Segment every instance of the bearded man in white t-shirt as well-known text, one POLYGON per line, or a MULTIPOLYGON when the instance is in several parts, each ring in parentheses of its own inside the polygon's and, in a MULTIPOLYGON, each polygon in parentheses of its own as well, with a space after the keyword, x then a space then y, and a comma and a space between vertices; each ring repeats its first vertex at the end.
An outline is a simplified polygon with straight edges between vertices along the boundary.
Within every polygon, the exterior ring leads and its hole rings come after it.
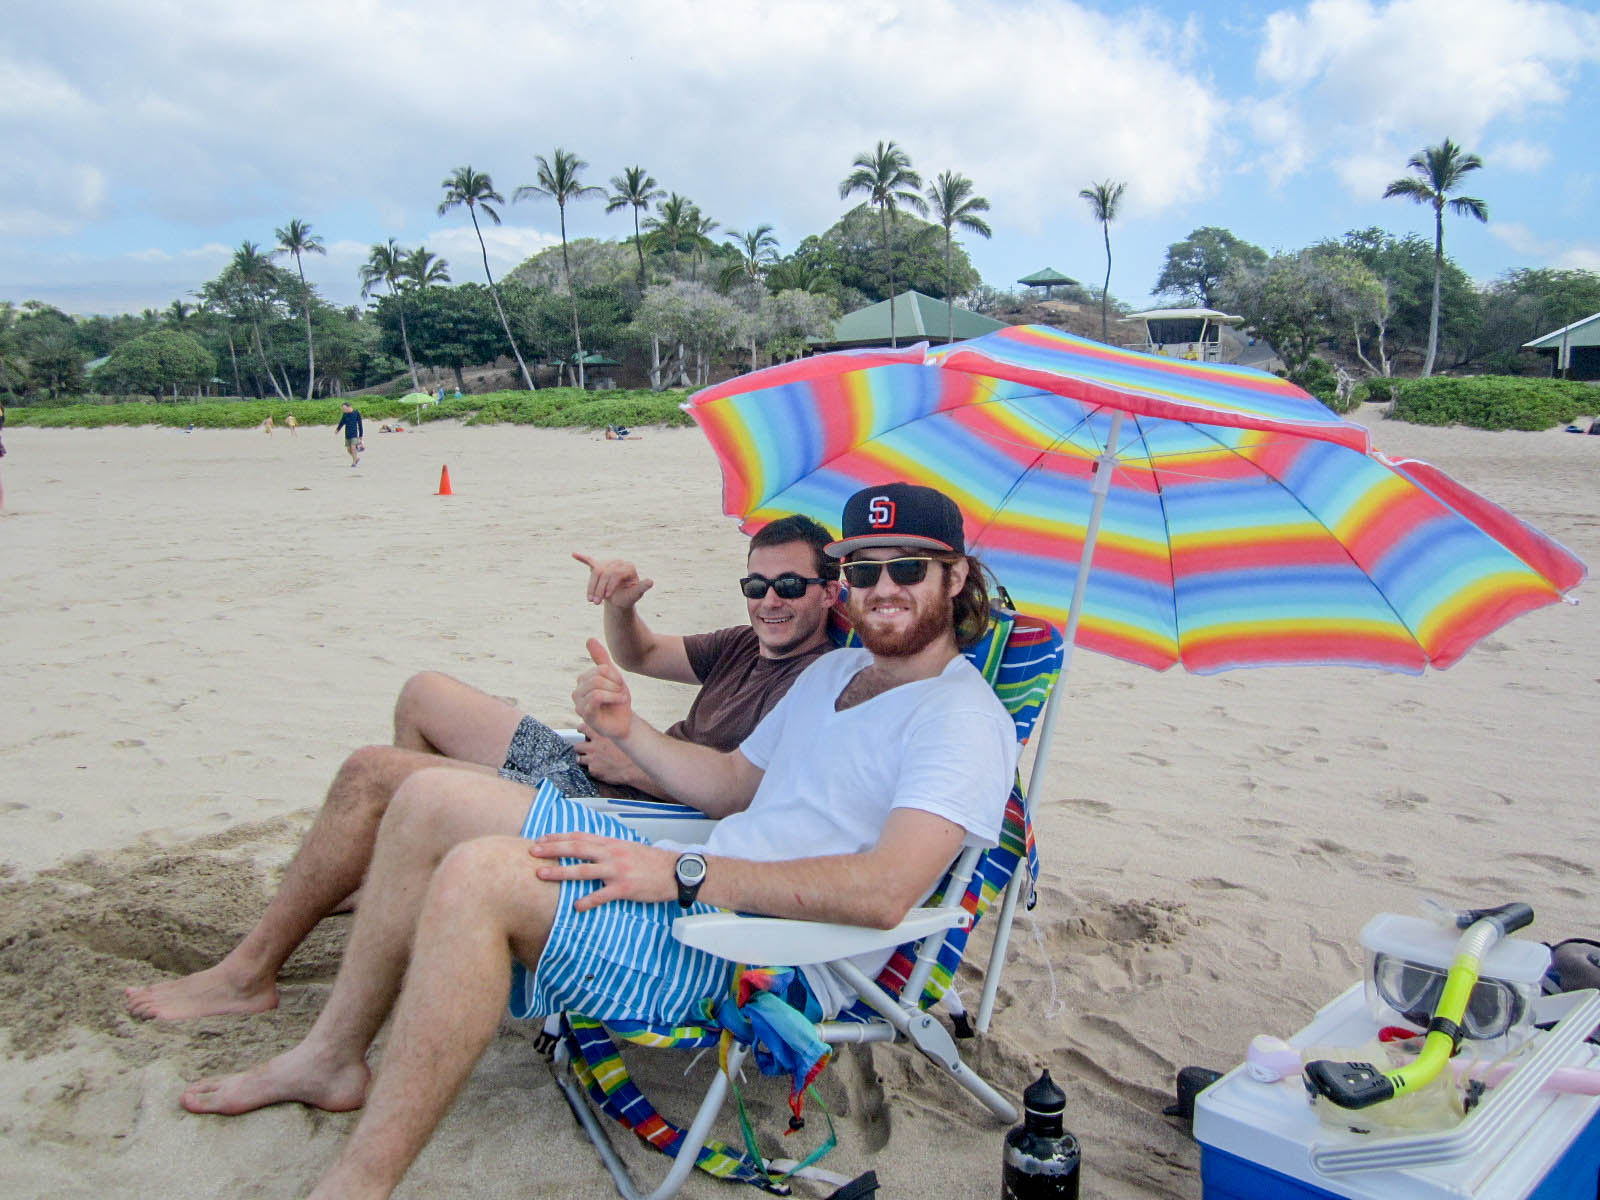
MULTIPOLYGON (((577 1010, 597 1019, 680 1024, 698 999, 726 991, 733 965, 677 943, 669 933, 675 916, 714 908, 888 929, 928 896, 964 844, 995 845, 1018 754, 1014 726, 987 683, 960 653, 987 629, 988 597, 980 565, 967 554, 959 509, 934 489, 895 482, 862 490, 846 502, 842 539, 826 549, 842 561, 851 618, 866 648, 823 655, 737 749, 724 753, 668 738, 634 715, 627 684, 597 639, 588 644, 594 663, 573 692, 578 713, 677 797, 721 821, 705 847, 647 843, 607 816, 549 792, 521 815, 521 837, 506 836, 510 799, 489 780, 472 802, 408 806, 386 817, 343 964, 326 1006, 302 1044, 250 1071, 191 1085, 182 1101, 192 1111, 234 1114, 292 1099, 333 1111, 366 1108, 344 1151, 313 1191, 313 1197, 387 1197, 422 1149, 497 1028, 508 986, 518 1017, 577 1010), (370 1077, 364 1056, 393 1006, 394 1024, 377 1076, 370 1077)), ((837 979, 807 969, 805 1005, 829 1015, 847 998, 837 979)))

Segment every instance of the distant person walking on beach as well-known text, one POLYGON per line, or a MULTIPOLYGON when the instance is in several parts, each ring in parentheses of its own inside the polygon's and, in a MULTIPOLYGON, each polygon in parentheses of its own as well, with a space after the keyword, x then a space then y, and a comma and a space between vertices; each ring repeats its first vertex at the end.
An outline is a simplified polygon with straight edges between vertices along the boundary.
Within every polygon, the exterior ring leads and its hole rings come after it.
POLYGON ((343 402, 342 413, 336 427, 344 433, 345 447, 351 459, 351 467, 358 465, 362 443, 363 427, 361 414, 348 402, 343 402))
MULTIPOLYGON (((3 403, 0 403, 0 433, 3 433, 5 421, 5 408, 3 403)), ((6 452, 4 447, 3 438, 0 438, 0 458, 4 457, 6 452)), ((0 508, 3 508, 4 494, 3 489, 3 485, 0 485, 0 508)))
POLYGON ((289 430, 292 438, 297 435, 297 427, 298 423, 295 415, 291 413, 286 416, 284 423, 289 430))
POLYGON ((260 426, 263 431, 270 436, 274 431, 274 421, 270 413, 263 421, 260 426))

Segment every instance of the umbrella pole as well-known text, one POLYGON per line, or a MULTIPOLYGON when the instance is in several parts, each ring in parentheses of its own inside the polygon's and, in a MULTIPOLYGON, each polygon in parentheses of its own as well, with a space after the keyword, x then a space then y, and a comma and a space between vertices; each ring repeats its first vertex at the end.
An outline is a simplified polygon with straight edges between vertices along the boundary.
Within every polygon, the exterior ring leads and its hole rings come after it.
MULTIPOLYGON (((1025 793, 1030 803, 1040 793, 1058 712, 1073 654, 1075 637, 1088 577, 1106 500, 1117 461, 1116 454, 1124 413, 1114 410, 1105 449, 1097 459, 1091 493, 1093 498, 1064 635, 1063 660, 1057 684, 1052 690, 1037 731, 1034 760, 1025 793)), ((1001 915, 996 927, 995 944, 974 1024, 979 1032, 987 1032, 997 995, 1012 918, 1019 893, 1026 885, 1027 863, 1025 854, 1008 886, 1001 915)))
POLYGON ((1124 415, 1120 410, 1114 412, 1106 446, 1097 460, 1091 491, 1093 498, 1065 629, 1063 662, 1057 685, 1052 691, 1039 727, 1034 762, 1027 788, 1027 796, 1035 796, 1041 784, 1052 740, 1057 716, 1074 652, 1075 638, 1104 508, 1117 461, 1116 452, 1124 415))

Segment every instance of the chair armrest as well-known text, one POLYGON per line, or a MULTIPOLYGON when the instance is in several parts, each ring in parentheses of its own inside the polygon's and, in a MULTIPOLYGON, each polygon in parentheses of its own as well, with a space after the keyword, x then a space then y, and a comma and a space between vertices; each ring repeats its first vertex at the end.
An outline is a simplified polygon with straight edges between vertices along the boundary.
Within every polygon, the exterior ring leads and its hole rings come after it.
POLYGON ((577 728, 565 728, 563 729, 553 729, 552 732, 566 744, 570 746, 574 746, 585 740, 583 735, 577 728))
POLYGON ((953 927, 969 928, 972 916, 963 908, 956 906, 945 908, 914 908, 899 925, 887 930, 840 924, 743 915, 724 912, 677 917, 671 930, 676 940, 717 957, 741 963, 791 965, 823 963, 898 946, 953 927))

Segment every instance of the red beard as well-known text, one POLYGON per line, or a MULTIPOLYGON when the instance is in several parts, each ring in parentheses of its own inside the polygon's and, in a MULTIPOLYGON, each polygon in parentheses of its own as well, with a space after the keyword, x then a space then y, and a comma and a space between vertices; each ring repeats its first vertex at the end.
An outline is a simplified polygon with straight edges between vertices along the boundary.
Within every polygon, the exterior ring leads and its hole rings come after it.
POLYGON ((853 593, 848 605, 853 623, 865 647, 874 654, 886 658, 908 657, 921 651, 944 635, 953 633, 953 613, 950 603, 941 597, 932 606, 914 607, 912 623, 900 632, 889 632, 876 629, 870 624, 864 603, 859 605, 853 593))

